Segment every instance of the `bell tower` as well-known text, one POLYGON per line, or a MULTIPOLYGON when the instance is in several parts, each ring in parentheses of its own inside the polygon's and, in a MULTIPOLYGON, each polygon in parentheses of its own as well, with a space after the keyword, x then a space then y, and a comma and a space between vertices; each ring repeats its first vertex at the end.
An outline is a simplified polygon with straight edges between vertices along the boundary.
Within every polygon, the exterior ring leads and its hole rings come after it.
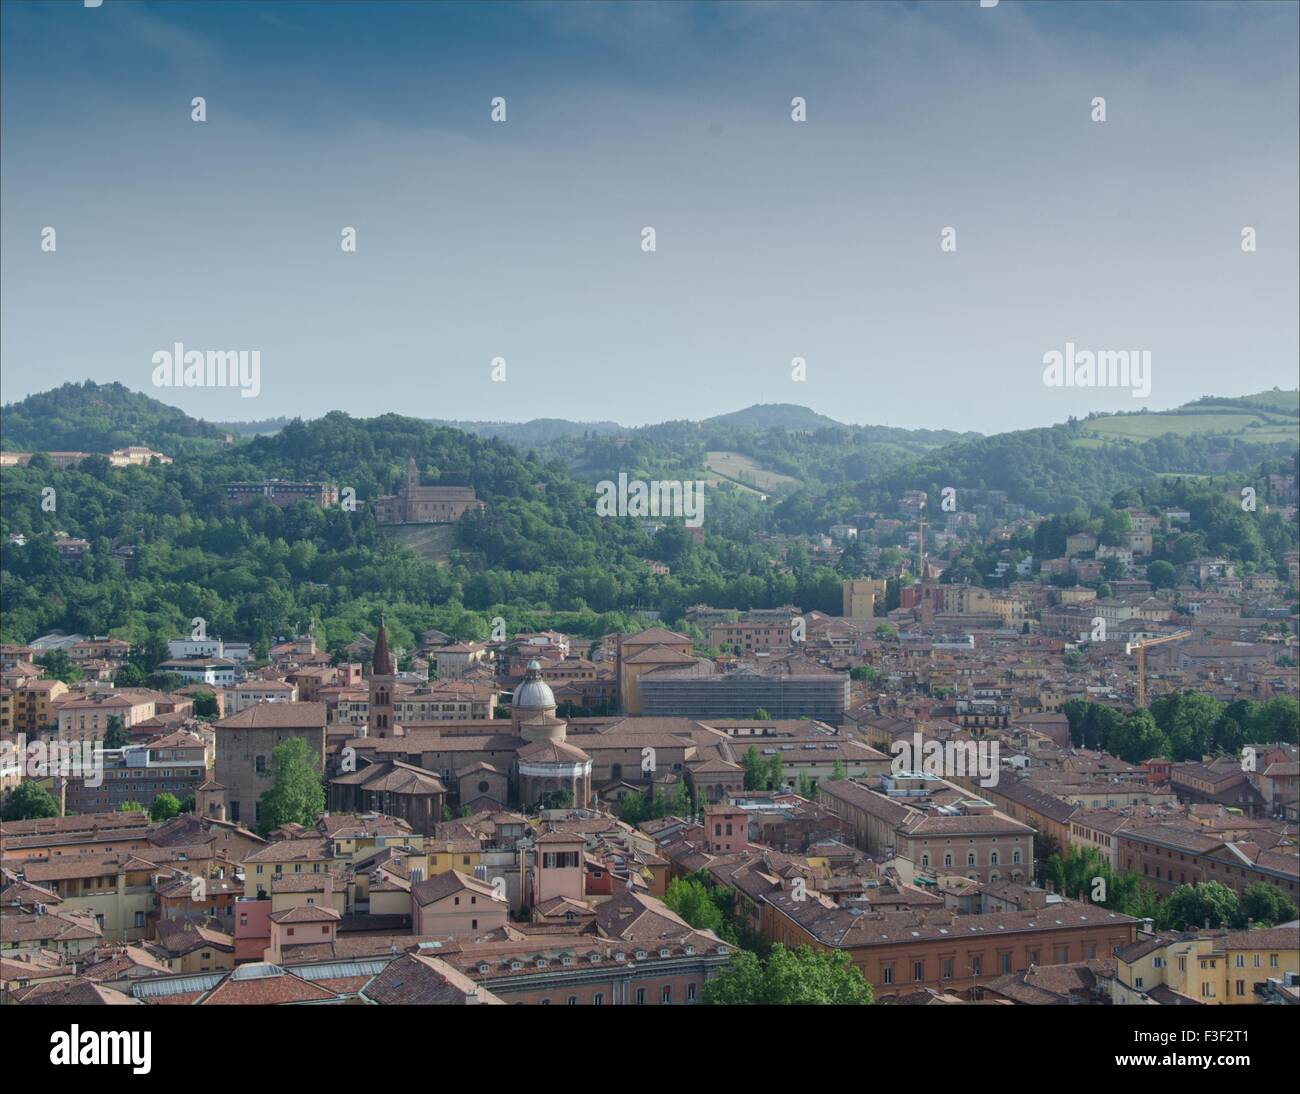
POLYGON ((368 735, 384 738, 393 734, 393 704, 396 676, 392 659, 388 649, 385 621, 382 614, 375 643, 369 687, 368 722, 368 735))

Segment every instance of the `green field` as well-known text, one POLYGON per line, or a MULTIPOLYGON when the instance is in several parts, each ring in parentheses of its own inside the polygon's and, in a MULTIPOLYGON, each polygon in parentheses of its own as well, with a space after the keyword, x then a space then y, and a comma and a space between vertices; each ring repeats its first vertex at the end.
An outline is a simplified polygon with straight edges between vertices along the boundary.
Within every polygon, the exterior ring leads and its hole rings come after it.
POLYGON ((1083 423, 1082 430, 1085 436, 1103 440, 1125 440, 1144 441, 1170 433, 1183 436, 1205 433, 1239 435, 1245 439, 1262 443, 1300 441, 1300 423, 1297 419, 1266 412, 1234 412, 1225 410, 1205 413, 1178 411, 1105 417, 1083 423))
POLYGON ((392 526, 385 529, 386 534, 398 542, 408 547, 421 557, 432 560, 440 564, 446 564, 450 552, 455 546, 455 527, 451 524, 431 524, 429 525, 408 525, 392 526))
POLYGON ((798 480, 783 474, 763 469, 751 458, 740 453, 720 451, 711 451, 706 453, 705 465, 707 470, 714 472, 722 477, 757 491, 772 491, 798 485, 798 480))

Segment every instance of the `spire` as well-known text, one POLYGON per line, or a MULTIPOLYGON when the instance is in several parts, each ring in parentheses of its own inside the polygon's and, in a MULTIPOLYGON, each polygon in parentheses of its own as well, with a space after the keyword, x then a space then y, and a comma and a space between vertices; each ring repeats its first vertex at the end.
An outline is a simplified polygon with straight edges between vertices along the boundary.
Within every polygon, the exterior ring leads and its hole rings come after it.
POLYGON ((372 667, 372 674, 391 675, 391 662, 388 647, 384 615, 382 613, 374 648, 372 667))

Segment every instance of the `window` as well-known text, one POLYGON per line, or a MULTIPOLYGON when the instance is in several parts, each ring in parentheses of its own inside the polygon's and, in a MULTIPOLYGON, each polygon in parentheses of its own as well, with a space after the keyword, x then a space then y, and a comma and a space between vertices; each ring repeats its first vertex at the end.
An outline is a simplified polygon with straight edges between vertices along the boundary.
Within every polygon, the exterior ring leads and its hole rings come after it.
POLYGON ((894 969, 892 965, 888 965, 883 968, 883 978, 885 984, 892 984, 894 981, 894 969))
POLYGON ((694 1002, 696 999, 696 984, 692 982, 687 987, 687 998, 688 1002, 694 1002))
POLYGON ((640 1006, 645 1005, 645 988, 638 988, 636 994, 636 1005, 640 1006))
POLYGON ((671 986, 667 985, 663 985, 661 993, 661 1004, 671 1004, 672 991, 671 986))
POLYGON ((945 853, 944 858, 944 867, 951 867, 953 863, 952 853, 945 853))
POLYGON ((999 861, 998 852, 994 851, 990 853, 990 865, 997 866, 999 861))
POLYGON ((982 976, 982 956, 973 956, 971 963, 972 975, 977 976, 982 976))
POLYGON ((1011 958, 1009 953, 1002 953, 999 957, 999 969, 1002 974, 1006 974, 1011 972, 1011 958))
POLYGON ((592 1005, 603 1005, 603 993, 595 993, 592 998, 592 1005))
POLYGON ((1013 851, 1013 864, 1017 865, 1021 863, 1021 853, 1018 849, 1013 851))
POLYGON ((572 1006, 577 1006, 577 996, 569 996, 567 1000, 567 1005, 572 1006))
POLYGON ((913 974, 914 981, 919 982, 924 979, 924 961, 914 961, 913 974))
POLYGON ((136 911, 134 914, 134 925, 136 929, 145 927, 145 913, 142 911, 136 911))
POLYGON ((942 979, 951 979, 953 975, 953 959, 949 957, 950 958, 944 958, 942 964, 942 979))
POLYGON ((1236 982, 1236 995, 1241 996, 1245 995, 1244 981, 1239 978, 1236 982))
POLYGON ((930 863, 928 854, 923 854, 921 863, 923 867, 929 867, 930 863))
POLYGON ((967 854, 967 865, 972 866, 976 865, 976 858, 975 853, 971 852, 967 854))

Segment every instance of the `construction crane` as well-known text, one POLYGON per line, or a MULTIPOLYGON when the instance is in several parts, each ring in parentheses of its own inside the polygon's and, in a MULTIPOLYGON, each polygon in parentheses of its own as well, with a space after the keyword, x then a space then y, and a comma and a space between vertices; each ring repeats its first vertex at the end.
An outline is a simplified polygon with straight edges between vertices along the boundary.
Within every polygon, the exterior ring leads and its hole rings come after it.
POLYGON ((1142 639, 1136 642, 1126 644, 1125 650, 1126 654, 1137 653, 1137 676, 1136 707, 1141 709, 1146 707, 1145 652, 1148 647, 1159 645, 1191 637, 1192 632, 1187 630, 1181 630, 1173 633, 1156 637, 1142 639))

